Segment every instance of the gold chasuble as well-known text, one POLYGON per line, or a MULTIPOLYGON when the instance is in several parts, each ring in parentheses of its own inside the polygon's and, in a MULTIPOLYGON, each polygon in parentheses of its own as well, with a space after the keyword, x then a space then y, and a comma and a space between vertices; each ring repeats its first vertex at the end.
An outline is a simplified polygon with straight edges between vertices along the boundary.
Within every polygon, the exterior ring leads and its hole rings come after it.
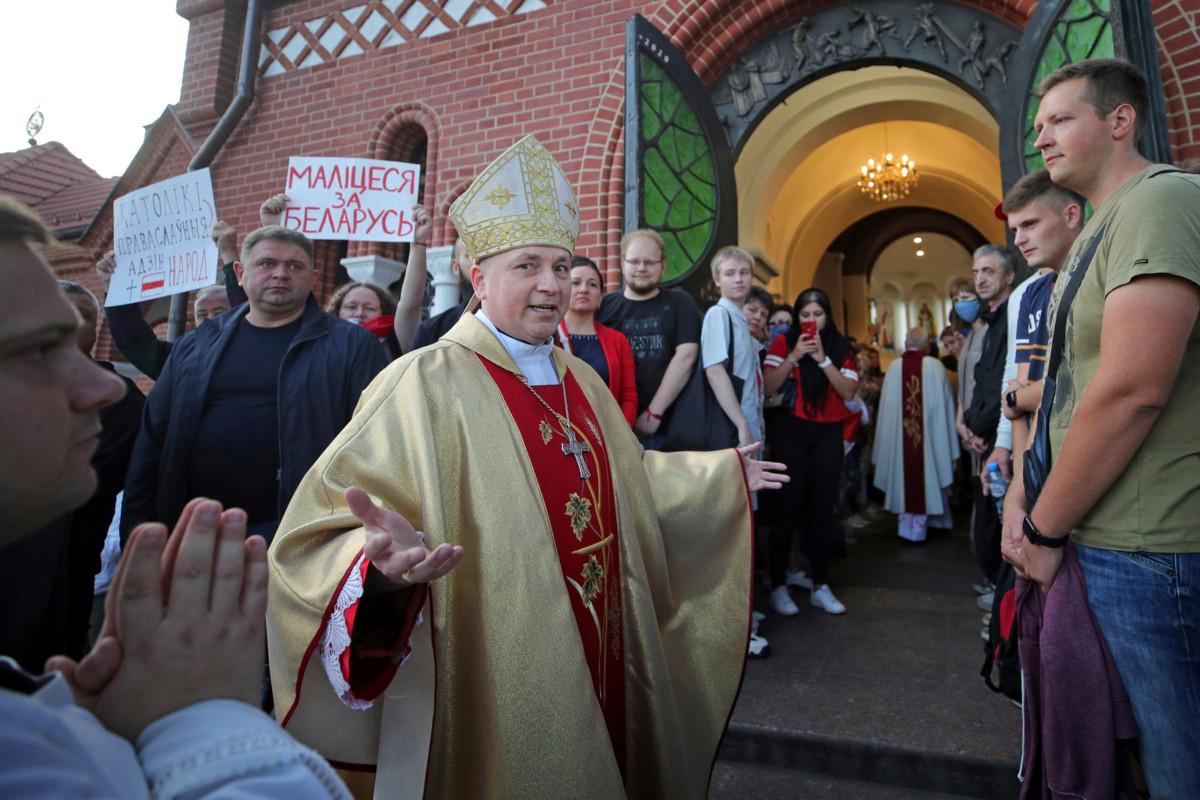
POLYGON ((338 765, 375 770, 376 798, 702 798, 741 681, 750 617, 752 521, 740 457, 733 449, 709 454, 643 452, 607 387, 588 365, 555 347, 552 358, 563 385, 528 387, 500 342, 479 320, 467 315, 438 343, 398 359, 365 390, 355 416, 303 479, 270 548, 268 639, 277 713, 288 731, 338 765), (462 563, 423 592, 397 593, 425 606, 420 619, 399 599, 389 633, 411 634, 411 654, 403 641, 380 647, 380 631, 356 630, 355 604, 362 591, 364 533, 346 507, 343 492, 356 485, 424 531, 430 549, 445 541, 465 547, 462 563))

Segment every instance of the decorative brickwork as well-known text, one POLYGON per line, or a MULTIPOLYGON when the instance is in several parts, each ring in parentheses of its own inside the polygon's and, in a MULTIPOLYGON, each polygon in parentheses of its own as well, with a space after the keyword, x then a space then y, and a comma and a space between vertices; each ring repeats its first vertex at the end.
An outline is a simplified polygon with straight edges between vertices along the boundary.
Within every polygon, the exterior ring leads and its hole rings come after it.
POLYGON ((427 39, 459 29, 485 24, 501 17, 529 13, 543 8, 554 0, 372 0, 310 19, 298 21, 266 31, 260 56, 259 69, 262 76, 271 76, 330 63, 370 51, 403 45, 418 39, 427 39))
MULTIPOLYGON (((257 226, 257 209, 262 200, 281 189, 289 155, 412 158, 424 147, 425 201, 434 213, 433 245, 448 245, 454 238, 445 211, 482 167, 523 134, 534 133, 564 166, 582 203, 579 251, 598 260, 612 284, 619 274, 618 246, 623 220, 624 24, 637 12, 652 20, 686 55, 703 80, 710 83, 749 43, 830 3, 816 0, 553 0, 533 3, 503 0, 304 0, 272 6, 265 19, 257 100, 212 165, 218 213, 244 233, 257 226)), ((183 171, 190 155, 233 95, 244 10, 239 4, 210 0, 180 0, 179 12, 193 22, 179 112, 183 128, 161 119, 119 187, 125 191, 183 171)), ((1196 0, 1153 0, 1173 143, 1178 159, 1200 156, 1200 62, 1196 0)), ((341 255, 376 253, 368 246, 331 243, 318 248, 323 293, 331 287, 341 255)), ((972 0, 968 3, 1023 28, 1034 0, 972 0)), ((94 225, 84 245, 100 253, 111 236, 111 207, 94 225)))
POLYGON ((1167 108, 1171 144, 1177 162, 1190 161, 1200 158, 1200 5, 1194 0, 1153 0, 1152 8, 1167 108))

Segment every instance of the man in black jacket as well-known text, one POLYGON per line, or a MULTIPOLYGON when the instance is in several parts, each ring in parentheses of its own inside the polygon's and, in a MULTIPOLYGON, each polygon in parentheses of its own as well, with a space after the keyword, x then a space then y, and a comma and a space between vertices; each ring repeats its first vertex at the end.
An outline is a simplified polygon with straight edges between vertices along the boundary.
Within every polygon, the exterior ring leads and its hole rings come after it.
MULTIPOLYGON (((985 442, 984 453, 990 453, 994 447, 1000 412, 1001 392, 1007 347, 1007 303, 1015 277, 1016 263, 1014 254, 1005 247, 989 244, 978 248, 973 255, 972 274, 976 290, 984 307, 982 318, 987 324, 981 355, 974 368, 975 387, 969 407, 964 410, 963 421, 969 430, 985 442)), ((1000 524, 994 498, 984 493, 980 480, 972 480, 975 508, 973 534, 976 558, 988 581, 994 582, 1002 561, 1000 550, 1000 524)))
POLYGON ((248 512, 248 531, 270 538, 300 479, 351 416, 361 392, 388 362, 386 351, 368 331, 325 313, 310 294, 314 279, 312 242, 301 234, 278 226, 267 226, 247 236, 235 272, 249 300, 177 341, 148 400, 126 487, 121 529, 124 538, 136 524, 153 519, 172 525, 191 496, 205 496, 248 512))

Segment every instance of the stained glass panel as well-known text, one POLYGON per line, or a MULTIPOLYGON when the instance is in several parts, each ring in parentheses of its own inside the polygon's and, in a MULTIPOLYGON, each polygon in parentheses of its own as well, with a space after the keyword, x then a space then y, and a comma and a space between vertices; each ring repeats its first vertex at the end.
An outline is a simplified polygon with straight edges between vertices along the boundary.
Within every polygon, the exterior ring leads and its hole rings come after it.
POLYGON ((715 229, 717 201, 716 172, 712 155, 699 119, 679 88, 654 60, 642 54, 639 59, 640 132, 642 159, 642 181, 641 214, 644 224, 659 230, 666 244, 667 269, 663 281, 671 281, 685 274, 702 257, 715 229))

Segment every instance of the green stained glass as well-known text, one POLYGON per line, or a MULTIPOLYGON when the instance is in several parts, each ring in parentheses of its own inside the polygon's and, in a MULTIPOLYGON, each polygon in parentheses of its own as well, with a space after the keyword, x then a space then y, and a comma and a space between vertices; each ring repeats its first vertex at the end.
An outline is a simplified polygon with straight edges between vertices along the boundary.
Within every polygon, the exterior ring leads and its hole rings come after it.
POLYGON ((642 146, 641 215, 644 224, 660 231, 666 244, 667 267, 663 280, 674 280, 689 272, 703 255, 715 230, 717 198, 716 172, 712 154, 697 115, 678 87, 656 62, 642 53, 639 60, 640 137, 642 146))
POLYGON ((1061 66, 1090 58, 1110 58, 1115 56, 1112 17, 1112 0, 1072 0, 1059 17, 1047 41, 1034 75, 1026 110, 1025 160, 1027 172, 1043 168, 1041 155, 1034 146, 1037 136, 1034 125, 1038 102, 1035 92, 1042 80, 1061 66))

